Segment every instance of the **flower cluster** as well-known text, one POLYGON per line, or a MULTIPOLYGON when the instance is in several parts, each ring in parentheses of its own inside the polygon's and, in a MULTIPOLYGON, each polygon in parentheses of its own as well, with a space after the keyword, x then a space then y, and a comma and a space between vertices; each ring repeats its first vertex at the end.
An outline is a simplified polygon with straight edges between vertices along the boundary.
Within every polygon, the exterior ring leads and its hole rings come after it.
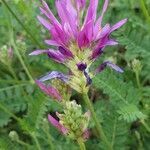
POLYGON ((58 121, 53 117, 50 115, 48 115, 48 118, 52 125, 54 125, 62 134, 66 135, 72 139, 77 140, 75 139, 83 138, 81 139, 86 140, 89 136, 89 131, 87 129, 90 117, 90 113, 88 112, 87 112, 84 114, 82 114, 82 110, 81 105, 76 104, 76 102, 75 101, 67 102, 66 102, 64 106, 64 114, 59 114, 57 111, 56 114, 60 120, 58 121))
POLYGON ((83 138, 81 139, 85 140, 89 137, 89 133, 88 129, 87 129, 90 117, 90 113, 88 112, 87 112, 84 114, 82 114, 82 110, 81 105, 76 104, 76 102, 74 101, 70 101, 70 99, 72 92, 71 88, 66 84, 68 81, 68 77, 61 73, 56 71, 54 71, 47 74, 47 75, 43 77, 38 80, 36 80, 36 84, 40 87, 40 89, 44 91, 44 93, 48 95, 54 99, 61 104, 64 110, 64 114, 60 114, 57 112, 56 114, 59 119, 59 121, 56 120, 53 116, 49 115, 48 114, 48 118, 52 125, 58 129, 62 134, 66 135, 71 138, 74 139, 83 138), (49 84, 47 85, 43 82, 48 79, 47 78, 51 77, 51 81, 52 86, 49 84))
POLYGON ((7 48, 9 47, 5 45, 2 47, 1 46, 0 53, 0 60, 3 64, 7 64, 7 65, 11 64, 11 63, 13 56, 13 51, 11 47, 7 48), (6 62, 6 60, 7 60, 7 61, 6 62))
MULTIPOLYGON (((45 53, 50 58, 59 63, 62 63, 70 69, 71 73, 69 77, 68 83, 72 88, 81 93, 84 91, 88 90, 88 85, 90 85, 94 76, 108 66, 114 69, 119 72, 123 72, 123 70, 114 64, 109 61, 106 61, 97 68, 94 72, 90 72, 90 67, 93 62, 103 53, 106 46, 110 46, 118 44, 118 42, 110 38, 110 34, 114 31, 119 28, 126 23, 127 19, 122 20, 111 27, 109 23, 102 27, 102 20, 107 8, 108 4, 108 0, 105 1, 101 14, 97 19, 96 13, 97 13, 98 0, 91 0, 87 11, 86 8, 86 0, 56 0, 56 6, 58 14, 61 21, 59 22, 55 17, 51 11, 46 3, 42 0, 42 7, 40 7, 41 12, 45 18, 38 16, 38 19, 45 28, 49 31, 51 35, 51 39, 44 40, 48 45, 55 46, 57 49, 52 49, 50 48, 46 50, 36 50, 29 55, 37 55, 45 53), (84 18, 84 15, 86 10, 87 12, 84 18)), ((47 79, 51 79, 50 75, 47 79)))
POLYGON ((87 129, 89 118, 88 112, 82 115, 81 106, 76 104, 75 101, 69 101, 70 99, 72 89, 73 89, 80 93, 87 93, 92 82, 92 78, 98 73, 105 69, 107 66, 117 71, 122 73, 124 71, 116 65, 109 61, 105 61, 97 68, 91 71, 91 66, 98 57, 102 55, 106 46, 113 46, 119 43, 115 40, 110 38, 111 33, 119 28, 126 23, 127 19, 122 20, 112 26, 109 24, 102 26, 102 20, 107 8, 109 0, 105 0, 102 10, 101 14, 98 18, 96 15, 97 14, 98 0, 90 0, 89 5, 87 9, 86 0, 56 0, 56 7, 57 11, 60 21, 55 17, 51 11, 46 3, 42 0, 42 7, 39 8, 43 16, 44 17, 38 16, 38 19, 43 26, 50 32, 51 38, 46 40, 45 39, 45 43, 56 48, 52 49, 52 48, 40 50, 33 51, 30 55, 46 54, 47 56, 55 61, 64 65, 69 69, 69 74, 65 74, 57 71, 53 71, 48 73, 36 81, 37 85, 48 95, 52 97, 58 101, 63 105, 64 109, 64 114, 57 113, 57 115, 60 120, 58 121, 50 115, 48 117, 49 121, 64 134, 69 136, 74 139, 82 137, 82 138, 87 137, 87 129))

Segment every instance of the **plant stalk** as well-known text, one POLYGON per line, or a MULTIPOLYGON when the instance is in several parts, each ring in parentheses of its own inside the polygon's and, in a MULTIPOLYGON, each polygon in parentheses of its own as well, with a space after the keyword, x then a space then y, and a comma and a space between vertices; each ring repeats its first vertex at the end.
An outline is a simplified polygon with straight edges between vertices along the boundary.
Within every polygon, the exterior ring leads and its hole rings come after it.
POLYGON ((143 120, 141 120, 141 122, 147 131, 150 133, 150 129, 146 122, 143 120))
POLYGON ((86 150, 86 148, 82 138, 78 138, 77 141, 80 148, 80 150, 86 150))
POLYGON ((96 116, 96 112, 95 114, 94 108, 89 98, 87 93, 83 93, 83 99, 85 102, 92 115, 93 120, 94 120, 97 131, 99 135, 99 136, 104 143, 105 141, 106 146, 107 144, 108 150, 112 150, 112 146, 111 145, 107 139, 107 138, 103 130, 101 125, 96 116))
POLYGON ((140 90, 141 87, 139 76, 139 73, 136 71, 135 73, 137 85, 140 90))
POLYGON ((150 23, 150 16, 147 9, 145 5, 145 0, 140 0, 141 7, 143 14, 148 22, 150 23))

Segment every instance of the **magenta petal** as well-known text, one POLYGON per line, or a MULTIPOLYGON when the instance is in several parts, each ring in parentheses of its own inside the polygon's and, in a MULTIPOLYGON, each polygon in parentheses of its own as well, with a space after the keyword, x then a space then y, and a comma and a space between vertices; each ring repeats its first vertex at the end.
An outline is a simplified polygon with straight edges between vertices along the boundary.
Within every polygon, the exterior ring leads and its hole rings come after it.
POLYGON ((68 57, 73 57, 73 55, 71 51, 61 46, 58 47, 60 48, 58 48, 60 52, 64 55, 68 57))
POLYGON ((84 24, 83 27, 85 25, 91 20, 95 21, 96 17, 97 9, 98 4, 98 0, 90 0, 89 8, 88 9, 87 14, 85 18, 84 24))
POLYGON ((42 0, 42 2, 43 8, 40 8, 41 12, 48 18, 49 18, 52 24, 57 24, 55 25, 62 26, 60 24, 53 14, 44 0, 42 0))
POLYGON ((86 4, 86 0, 76 0, 76 2, 78 10, 79 12, 79 10, 84 8, 86 4))
POLYGON ((109 39, 105 44, 105 46, 113 46, 118 44, 118 42, 112 39, 109 39))
POLYGON ((59 130, 62 134, 66 135, 68 132, 68 131, 64 126, 59 123, 60 122, 55 119, 55 118, 50 115, 48 115, 48 119, 51 124, 59 130))
POLYGON ((102 20, 105 12, 106 12, 108 6, 109 0, 105 0, 101 14, 101 15, 97 21, 96 24, 100 26, 101 27, 102 20))
POLYGON ((93 31, 93 20, 90 20, 79 33, 78 36, 78 45, 81 49, 81 47, 85 47, 88 46, 92 39, 93 31))
POLYGON ((103 52, 103 48, 98 48, 94 50, 93 50, 92 54, 90 58, 91 59, 95 59, 100 56, 103 52))
POLYGON ((60 46, 56 41, 52 40, 45 40, 45 43, 49 45, 56 46, 60 46))
POLYGON ((66 7, 66 3, 63 1, 56 1, 56 3, 57 11, 63 25, 67 23, 69 28, 72 35, 74 35, 76 30, 76 21, 74 17, 71 16, 73 15, 69 13, 66 7))
POLYGON ((34 55, 39 55, 44 53, 48 53, 49 50, 35 50, 37 51, 34 51, 28 55, 32 55, 30 56, 34 55))
POLYGON ((104 3, 101 15, 96 22, 95 25, 94 30, 94 34, 96 38, 96 34, 99 32, 99 28, 101 28, 101 25, 104 14, 106 11, 108 6, 109 0, 105 0, 105 3, 104 3))
POLYGON ((63 30, 61 30, 63 29, 58 26, 56 24, 53 29, 52 27, 51 33, 53 40, 57 41, 57 43, 59 43, 61 45, 67 45, 68 41, 70 37, 69 38, 63 30))
POLYGON ((107 24, 100 30, 99 28, 99 31, 98 31, 94 29, 94 33, 95 37, 94 35, 95 39, 93 40, 98 40, 106 36, 107 35, 108 37, 110 30, 111 29, 109 24, 107 24))
POLYGON ((57 50, 53 50, 49 49, 48 53, 47 53, 50 59, 51 58, 55 60, 55 61, 60 63, 64 63, 65 59, 66 60, 65 56, 61 53, 59 53, 61 52, 57 50))
POLYGON ((43 26, 49 30, 51 30, 52 26, 49 22, 40 16, 37 17, 40 22, 43 26))
POLYGON ((113 26, 112 27, 110 32, 112 32, 116 30, 122 26, 127 22, 127 19, 124 19, 120 21, 113 26))
POLYGON ((46 85, 40 81, 38 80, 35 81, 36 83, 44 93, 55 99, 58 99, 56 100, 61 101, 62 98, 61 97, 58 91, 58 90, 51 86, 47 85, 46 85))

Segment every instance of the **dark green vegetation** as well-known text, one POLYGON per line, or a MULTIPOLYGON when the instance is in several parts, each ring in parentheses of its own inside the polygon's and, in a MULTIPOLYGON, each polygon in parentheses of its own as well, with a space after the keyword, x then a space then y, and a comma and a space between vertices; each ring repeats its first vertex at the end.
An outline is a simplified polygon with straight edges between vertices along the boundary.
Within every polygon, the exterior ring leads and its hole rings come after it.
MULTIPOLYGON (((45 56, 41 55, 37 57, 32 57, 27 55, 33 50, 48 47, 43 42, 49 35, 38 22, 36 16, 40 14, 38 7, 40 4, 40 0, 1 0, 0 3, 0 150, 22 150, 27 149, 32 150, 39 149, 43 150, 52 149, 75 150, 79 149, 77 144, 61 135, 57 130, 48 123, 47 118, 47 114, 61 109, 59 105, 40 91, 32 81, 47 71, 58 70, 65 72, 66 68, 50 60, 45 56), (7 57, 7 50, 10 46, 13 50, 13 58, 7 57)), ((97 62, 100 62, 107 59, 111 59, 124 69, 124 74, 115 73, 113 70, 107 69, 95 77, 89 95, 94 104, 97 115, 102 123, 105 132, 112 145, 114 150, 148 150, 150 138, 150 124, 149 120, 150 108, 150 60, 150 0, 111 0, 109 6, 105 19, 103 23, 109 22, 113 24, 124 18, 128 18, 127 24, 112 35, 120 42, 120 46, 111 47, 107 47, 104 54, 97 62)), ((90 138, 86 143, 87 149, 103 150, 107 149, 106 145, 98 140, 91 120, 90 126, 92 134, 90 138)), ((76 99, 80 103, 82 103, 82 98, 74 92, 72 99, 76 99)), ((55 12, 54 0, 47 0, 51 9, 55 12)), ((101 4, 98 9, 101 10, 101 4)), ((96 66, 100 63, 95 63, 96 66)))

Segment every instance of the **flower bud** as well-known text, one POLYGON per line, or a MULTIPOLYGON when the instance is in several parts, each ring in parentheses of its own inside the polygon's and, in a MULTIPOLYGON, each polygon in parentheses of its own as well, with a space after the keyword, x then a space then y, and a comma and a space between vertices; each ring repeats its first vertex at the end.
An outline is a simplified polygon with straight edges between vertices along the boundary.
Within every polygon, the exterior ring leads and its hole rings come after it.
POLYGON ((18 48, 21 53, 21 54, 25 55, 26 51, 26 43, 20 39, 19 38, 16 42, 18 48))
POLYGON ((9 62, 10 64, 13 56, 13 52, 11 47, 7 48, 9 47, 6 45, 4 45, 0 50, 0 60, 3 64, 8 65, 9 65, 9 62))
POLYGON ((19 139, 18 133, 15 131, 10 131, 9 136, 10 137, 12 141, 18 141, 19 139))
POLYGON ((86 115, 90 113, 88 113, 82 114, 82 109, 81 105, 78 105, 74 99, 74 101, 68 102, 66 102, 64 113, 65 114, 58 114, 58 116, 60 120, 59 122, 66 128, 67 128, 69 132, 68 132, 67 136, 73 139, 82 138, 83 138, 84 132, 88 130, 87 129, 89 122, 89 115, 86 115))
POLYGON ((142 65, 140 61, 138 59, 134 59, 132 62, 132 67, 134 72, 136 72, 140 73, 142 69, 142 65))

